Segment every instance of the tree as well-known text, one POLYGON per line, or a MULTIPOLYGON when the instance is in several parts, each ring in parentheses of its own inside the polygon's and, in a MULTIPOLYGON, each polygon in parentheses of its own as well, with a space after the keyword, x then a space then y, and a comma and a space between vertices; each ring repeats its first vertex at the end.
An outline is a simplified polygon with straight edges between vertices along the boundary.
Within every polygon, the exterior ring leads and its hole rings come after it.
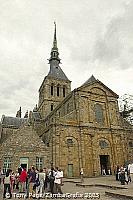
POLYGON ((120 112, 121 116, 131 124, 133 125, 133 95, 125 94, 119 98, 119 102, 120 112))

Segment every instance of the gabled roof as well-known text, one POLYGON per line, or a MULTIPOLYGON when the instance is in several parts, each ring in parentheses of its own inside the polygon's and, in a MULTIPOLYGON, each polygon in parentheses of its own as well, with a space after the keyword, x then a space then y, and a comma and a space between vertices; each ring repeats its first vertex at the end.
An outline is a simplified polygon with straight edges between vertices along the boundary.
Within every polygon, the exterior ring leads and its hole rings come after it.
POLYGON ((78 88, 79 89, 88 85, 91 85, 95 83, 98 83, 108 90, 115 96, 118 98, 119 96, 109 88, 100 81, 97 79, 92 75, 85 83, 78 88))
POLYGON ((28 119, 26 118, 12 117, 7 116, 3 115, 1 121, 2 126, 11 127, 19 128, 23 123, 27 122, 28 119))
POLYGON ((91 84, 98 81, 96 79, 93 75, 80 87, 90 84, 91 84))

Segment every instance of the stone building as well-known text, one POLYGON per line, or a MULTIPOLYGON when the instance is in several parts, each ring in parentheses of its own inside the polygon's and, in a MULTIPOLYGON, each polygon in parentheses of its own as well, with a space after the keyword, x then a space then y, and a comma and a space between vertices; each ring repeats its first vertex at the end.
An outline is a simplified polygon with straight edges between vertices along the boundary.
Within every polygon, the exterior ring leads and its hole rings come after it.
POLYGON ((38 106, 31 112, 28 120, 26 123, 21 119, 18 120, 23 121, 18 127, 9 127, 9 121, 8 126, 4 126, 3 120, 1 124, 2 129, 1 150, 0 156, 2 165, 6 165, 4 160, 7 156, 14 158, 14 162, 11 167, 17 167, 19 164, 36 165, 41 162, 43 166, 58 166, 64 171, 64 175, 68 177, 79 176, 80 169, 83 168, 85 176, 99 176, 104 168, 107 174, 110 169, 113 174, 116 165, 122 165, 133 160, 133 127, 120 116, 118 105, 118 95, 101 82, 92 75, 83 85, 71 91, 71 82, 60 67, 60 60, 57 46, 56 29, 56 24, 55 26, 54 39, 49 62, 50 66, 50 70, 48 74, 44 79, 39 90, 39 99, 38 106), (39 157, 40 161, 36 161, 39 157))
POLYGON ((49 61, 50 66, 50 70, 48 74, 44 79, 40 87, 39 92, 39 97, 38 110, 41 114, 44 119, 61 101, 71 92, 71 81, 70 81, 62 70, 60 66, 59 67, 60 61, 59 54, 57 46, 56 31, 56 24, 55 26, 55 31, 54 35, 53 46, 51 51, 51 55, 49 61))
POLYGON ((132 156, 133 152, 133 146, 129 143, 133 141, 133 134, 132 127, 127 123, 123 120, 119 114, 118 105, 118 100, 117 102, 118 95, 116 94, 101 82, 98 79, 97 81, 93 75, 87 82, 80 87, 74 90, 44 119, 45 128, 44 132, 42 136, 45 144, 49 146, 51 154, 51 158, 54 166, 59 166, 63 169, 66 176, 78 176, 81 168, 83 168, 85 176, 96 176, 101 174, 103 168, 105 168, 107 174, 109 169, 113 172, 116 165, 122 165, 128 160, 133 160, 132 156))

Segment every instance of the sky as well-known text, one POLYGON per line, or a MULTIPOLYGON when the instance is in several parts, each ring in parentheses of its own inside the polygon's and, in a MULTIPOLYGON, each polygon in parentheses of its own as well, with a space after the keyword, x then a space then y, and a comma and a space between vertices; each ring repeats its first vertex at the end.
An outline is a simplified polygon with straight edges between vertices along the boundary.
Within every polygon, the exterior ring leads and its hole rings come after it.
POLYGON ((58 47, 62 64, 60 66, 67 76, 72 82, 72 89, 76 88, 83 84, 92 74, 116 93, 120 96, 127 94, 133 95, 133 89, 132 85, 133 81, 133 0, 46 0, 0 0, 0 117, 3 115, 11 116, 15 117, 16 113, 20 106, 22 107, 22 116, 25 114, 26 110, 32 110, 38 102, 38 90, 44 78, 49 73, 49 67, 48 60, 50 57, 50 52, 52 47, 54 31, 54 21, 56 21, 57 27, 57 39, 58 47))

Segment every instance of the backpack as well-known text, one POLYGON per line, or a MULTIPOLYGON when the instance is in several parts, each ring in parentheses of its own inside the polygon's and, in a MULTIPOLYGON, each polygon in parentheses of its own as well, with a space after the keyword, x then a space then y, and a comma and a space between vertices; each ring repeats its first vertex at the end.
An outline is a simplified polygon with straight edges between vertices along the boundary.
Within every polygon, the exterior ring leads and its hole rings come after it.
POLYGON ((55 175, 54 177, 53 171, 51 171, 49 177, 49 181, 54 181, 55 179, 55 175))

